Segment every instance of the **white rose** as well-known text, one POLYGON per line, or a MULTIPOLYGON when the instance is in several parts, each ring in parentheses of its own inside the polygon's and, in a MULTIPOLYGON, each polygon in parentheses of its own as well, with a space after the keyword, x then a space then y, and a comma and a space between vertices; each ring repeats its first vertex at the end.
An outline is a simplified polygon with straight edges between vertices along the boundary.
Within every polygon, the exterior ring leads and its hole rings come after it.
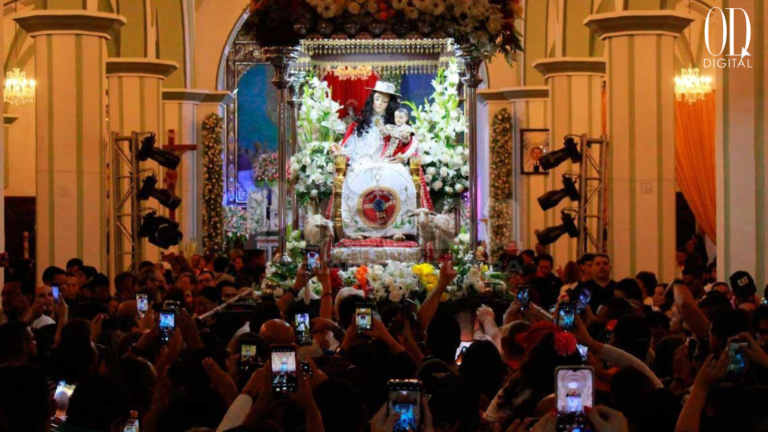
POLYGON ((434 176, 437 172, 436 168, 434 167, 429 167, 427 170, 427 174, 431 176, 434 176))
POLYGON ((457 184, 455 190, 458 193, 462 193, 464 190, 464 186, 461 184, 457 184))
POLYGON ((432 188, 436 191, 439 191, 443 186, 443 182, 438 180, 432 184, 432 188))
POLYGON ((429 175, 425 175, 425 182, 427 183, 431 183, 433 179, 433 176, 429 175))
POLYGON ((465 177, 469 176, 469 166, 466 165, 461 168, 461 172, 462 176, 466 176, 465 177))
POLYGON ((318 197, 318 193, 317 189, 313 189, 310 193, 310 197, 313 199, 316 199, 318 197))
POLYGON ((455 193, 454 192, 454 189, 452 187, 448 186, 446 186, 445 189, 446 193, 451 194, 455 193))
POLYGON ((440 174, 442 177, 446 177, 448 174, 448 168, 444 166, 440 168, 440 174))

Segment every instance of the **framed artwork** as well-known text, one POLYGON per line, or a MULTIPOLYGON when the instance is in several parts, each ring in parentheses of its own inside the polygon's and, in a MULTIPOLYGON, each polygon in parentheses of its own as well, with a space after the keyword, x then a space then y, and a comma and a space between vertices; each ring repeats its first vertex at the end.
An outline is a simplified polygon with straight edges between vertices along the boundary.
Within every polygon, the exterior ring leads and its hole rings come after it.
POLYGON ((550 131, 547 129, 521 129, 521 154, 522 168, 521 173, 525 175, 545 175, 549 173, 542 168, 539 161, 541 157, 549 151, 550 141, 550 131))

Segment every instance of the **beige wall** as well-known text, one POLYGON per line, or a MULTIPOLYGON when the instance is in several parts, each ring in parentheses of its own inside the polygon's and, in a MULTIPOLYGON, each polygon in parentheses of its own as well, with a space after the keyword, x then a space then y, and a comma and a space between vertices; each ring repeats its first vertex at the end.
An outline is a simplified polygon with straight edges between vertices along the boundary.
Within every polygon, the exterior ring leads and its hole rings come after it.
POLYGON ((196 16, 195 48, 196 46, 195 58, 196 88, 207 90, 222 90, 217 85, 219 77, 219 69, 224 51, 228 44, 229 38, 236 24, 241 17, 246 3, 240 0, 206 0, 197 5, 196 16))

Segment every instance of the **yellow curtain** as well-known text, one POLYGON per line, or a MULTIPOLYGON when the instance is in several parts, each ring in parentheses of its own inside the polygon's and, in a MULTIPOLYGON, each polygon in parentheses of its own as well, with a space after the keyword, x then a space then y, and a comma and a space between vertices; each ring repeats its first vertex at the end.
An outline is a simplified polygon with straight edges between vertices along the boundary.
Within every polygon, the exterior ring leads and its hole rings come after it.
POLYGON ((704 233, 714 242, 716 241, 716 201, 715 138, 716 113, 715 104, 715 95, 712 91, 706 96, 705 100, 690 104, 684 101, 676 101, 675 117, 676 133, 676 170, 677 182, 704 233))

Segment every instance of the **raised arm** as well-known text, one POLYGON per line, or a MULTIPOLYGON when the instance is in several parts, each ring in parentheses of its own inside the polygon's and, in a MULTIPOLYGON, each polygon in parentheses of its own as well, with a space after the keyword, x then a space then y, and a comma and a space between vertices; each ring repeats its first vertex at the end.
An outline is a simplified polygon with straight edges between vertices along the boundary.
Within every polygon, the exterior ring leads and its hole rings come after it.
POLYGON ((707 339, 709 336, 709 321, 705 314, 700 310, 688 288, 683 283, 675 283, 672 288, 674 295, 674 301, 680 312, 684 321, 688 326, 691 331, 695 334, 698 339, 707 339))
POLYGON ((426 331, 437 310, 443 294, 447 288, 457 275, 457 273, 453 268, 452 262, 446 260, 441 266, 440 271, 440 275, 437 286, 428 296, 418 311, 417 316, 422 330, 426 331))

